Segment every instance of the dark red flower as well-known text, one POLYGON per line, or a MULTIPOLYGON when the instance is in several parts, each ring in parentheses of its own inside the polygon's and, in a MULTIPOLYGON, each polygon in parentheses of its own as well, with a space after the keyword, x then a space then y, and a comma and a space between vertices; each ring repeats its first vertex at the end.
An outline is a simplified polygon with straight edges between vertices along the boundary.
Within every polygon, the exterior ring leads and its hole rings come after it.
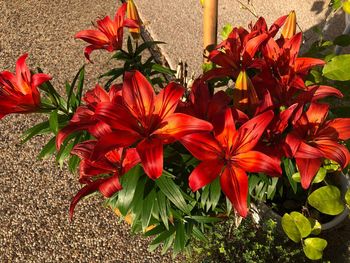
POLYGON ((0 119, 8 114, 15 113, 25 113, 34 112, 39 109, 40 103, 40 94, 38 88, 41 84, 51 79, 51 77, 45 74, 41 73, 35 74, 31 74, 31 73, 25 62, 29 54, 24 54, 17 60, 16 65, 16 73, 14 74, 8 71, 0 72, 0 119))
POLYGON ((108 102, 120 103, 121 99, 121 86, 113 85, 108 93, 100 86, 96 84, 95 88, 87 92, 86 93, 83 99, 87 104, 80 106, 74 114, 68 125, 61 130, 59 132, 56 139, 56 146, 58 150, 61 145, 68 135, 74 132, 84 130, 88 130, 95 138, 99 138, 104 135, 112 131, 110 127, 106 123, 102 122, 95 118, 95 110, 98 104, 108 102))
POLYGON ((151 85, 143 75, 138 71, 134 71, 125 73, 122 91, 123 99, 123 104, 111 103, 101 103, 96 109, 95 116, 101 121, 107 124, 116 131, 100 138, 93 154, 93 158, 97 158, 112 149, 120 147, 127 147, 137 142, 136 148, 139 155, 145 172, 150 178, 155 179, 161 176, 163 169, 163 145, 172 142, 177 138, 190 133, 205 131, 212 131, 212 126, 210 123, 182 113, 174 113, 175 110, 184 91, 183 87, 175 83, 169 83, 157 96, 151 85))
POLYGON ((97 29, 91 30, 85 30, 78 32, 75 36, 75 38, 79 38, 89 43, 90 45, 86 47, 84 53, 86 58, 90 61, 90 56, 91 52, 97 49, 104 49, 110 52, 121 49, 123 40, 123 27, 137 28, 139 27, 138 22, 130 19, 125 19, 125 16, 127 7, 127 3, 124 3, 117 11, 113 20, 108 16, 96 21, 97 25, 97 29))
POLYGON ((324 104, 314 103, 313 101, 307 111, 303 113, 294 126, 292 131, 286 136, 286 143, 289 147, 290 151, 290 156, 295 158, 297 166, 301 176, 301 183, 303 188, 307 189, 309 186, 320 167, 324 158, 329 159, 338 163, 342 168, 346 167, 349 162, 350 156, 349 152, 345 146, 339 143, 342 140, 346 140, 350 138, 350 118, 339 118, 327 121, 326 121, 329 106, 324 104))
POLYGON ((80 199, 89 194, 98 190, 104 197, 111 197, 113 194, 122 189, 119 178, 140 162, 139 156, 134 148, 126 149, 121 148, 110 151, 104 156, 98 160, 91 159, 91 155, 96 145, 96 141, 86 141, 76 145, 71 152, 76 155, 81 159, 80 166, 80 177, 79 181, 84 184, 87 184, 73 197, 70 207, 70 217, 73 218, 74 208, 80 199))
POLYGON ((222 190, 232 203, 237 212, 244 218, 247 214, 248 177, 246 172, 262 172, 273 176, 277 176, 281 174, 281 169, 278 162, 274 161, 268 156, 260 152, 253 150, 267 126, 273 117, 273 111, 268 111, 248 121, 236 131, 231 109, 227 109, 221 118, 217 117, 214 127, 214 136, 208 133, 196 133, 190 134, 181 138, 180 142, 191 152, 193 156, 202 161, 193 171, 189 178, 189 185, 193 192, 210 183, 219 176, 222 190))

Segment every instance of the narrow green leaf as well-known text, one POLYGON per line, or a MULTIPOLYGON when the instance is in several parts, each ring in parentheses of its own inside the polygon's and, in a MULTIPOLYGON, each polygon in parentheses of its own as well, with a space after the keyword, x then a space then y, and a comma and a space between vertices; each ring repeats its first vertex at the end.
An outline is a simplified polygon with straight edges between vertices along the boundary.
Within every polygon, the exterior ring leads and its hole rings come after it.
POLYGON ((152 250, 156 249, 160 244, 162 242, 172 235, 175 231, 176 230, 174 226, 170 226, 169 230, 167 230, 158 235, 156 238, 154 238, 150 244, 150 248, 152 245, 152 250))
POLYGON ((131 169, 125 174, 121 177, 121 182, 123 189, 119 192, 118 197, 118 201, 117 206, 123 216, 126 216, 130 208, 130 205, 133 199, 137 185, 139 179, 141 174, 142 174, 142 171, 139 165, 131 169))
POLYGON ((69 160, 68 163, 69 171, 72 173, 76 173, 77 168, 80 162, 80 160, 78 156, 74 155, 72 155, 69 160))
POLYGON ((344 208, 344 205, 341 199, 341 192, 336 186, 328 185, 317 189, 310 194, 307 199, 309 204, 321 212, 325 214, 332 215, 337 215, 343 212, 344 208))
POLYGON ((164 240, 163 248, 161 254, 163 255, 168 251, 172 244, 175 238, 175 234, 172 234, 172 235, 168 237, 168 238, 164 240))
POLYGON ((195 226, 194 225, 192 232, 194 237, 195 237, 203 242, 208 243, 208 240, 201 230, 195 226))
POLYGON ((129 54, 133 54, 133 47, 131 38, 129 35, 127 42, 127 46, 128 52, 129 54))
POLYGON ((156 193, 154 189, 146 196, 143 203, 142 214, 142 229, 144 230, 147 228, 151 218, 153 206, 155 202, 156 197, 156 193))
POLYGON ((217 222, 222 221, 222 219, 217 217, 205 216, 187 216, 184 218, 188 218, 196 221, 200 223, 213 223, 217 222))
POLYGON ((160 190, 157 194, 158 207, 160 216, 163 223, 167 230, 168 228, 169 230, 169 226, 167 212, 167 201, 165 196, 160 190))
POLYGON ((159 73, 167 74, 173 76, 175 73, 175 71, 174 71, 169 68, 167 68, 159 64, 153 64, 152 66, 152 70, 153 70, 159 73))
POLYGON ((82 97, 84 83, 85 73, 85 67, 84 65, 81 69, 79 76, 79 80, 78 82, 76 95, 77 105, 75 106, 80 106, 82 97))
POLYGON ((322 258, 323 252, 327 245, 327 241, 321 238, 308 238, 304 240, 304 244, 303 249, 305 254, 309 259, 314 260, 318 260, 322 258))
POLYGON ((209 192, 210 194, 209 189, 210 189, 209 185, 207 186, 206 186, 202 189, 201 198, 201 207, 204 208, 206 204, 207 200, 209 196, 209 192))
POLYGON ((286 158, 283 161, 284 169, 290 184, 294 193, 298 192, 297 191, 297 183, 293 180, 292 175, 296 172, 292 161, 290 159, 286 158))
POLYGON ((233 26, 230 24, 226 24, 223 28, 221 32, 221 36, 223 40, 227 39, 229 35, 232 31, 233 30, 233 26))
POLYGON ((185 229, 184 225, 182 221, 177 221, 175 224, 176 230, 176 234, 174 244, 174 253, 176 254, 179 252, 183 251, 185 247, 185 229))
POLYGON ((101 78, 109 76, 113 76, 117 78, 118 77, 122 75, 124 71, 124 68, 115 68, 108 71, 108 72, 103 74, 98 77, 101 78))
POLYGON ((210 185, 210 199, 209 204, 213 210, 214 209, 215 209, 220 199, 221 193, 221 188, 219 178, 216 178, 210 185))
POLYGON ((33 137, 37 135, 50 132, 50 126, 49 121, 45 121, 45 122, 40 123, 30 128, 24 132, 22 136, 22 141, 20 142, 24 143, 31 139, 33 137))
POLYGON ((48 143, 44 146, 38 156, 38 159, 42 159, 49 155, 54 153, 56 148, 55 141, 56 143, 56 137, 54 137, 50 139, 48 143))
POLYGON ((51 112, 49 119, 49 123, 51 131, 56 135, 57 135, 58 131, 58 117, 57 110, 55 110, 51 112))
POLYGON ((134 56, 138 56, 139 55, 146 49, 148 49, 155 45, 160 44, 165 44, 165 42, 159 41, 147 41, 143 43, 135 50, 135 52, 134 56))
POLYGON ((166 230, 164 226, 160 224, 161 225, 158 225, 152 229, 144 233, 145 236, 152 236, 160 234, 160 233, 165 231, 166 230))
POLYGON ((178 208, 183 212, 187 214, 191 213, 190 212, 188 208, 187 204, 179 188, 174 182, 173 180, 163 175, 155 181, 157 185, 167 198, 178 208))

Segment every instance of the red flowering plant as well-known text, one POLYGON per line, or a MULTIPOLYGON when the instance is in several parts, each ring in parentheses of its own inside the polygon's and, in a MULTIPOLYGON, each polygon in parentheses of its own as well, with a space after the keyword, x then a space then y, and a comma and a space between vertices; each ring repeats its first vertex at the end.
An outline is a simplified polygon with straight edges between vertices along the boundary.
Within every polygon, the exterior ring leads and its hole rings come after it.
POLYGON ((61 96, 50 83, 51 78, 39 69, 37 74, 31 73, 25 63, 26 54, 18 59, 15 74, 5 71, 0 73, 0 117, 14 113, 42 112, 49 115, 48 120, 38 124, 26 131, 22 140, 26 141, 37 135, 52 132, 54 135, 43 148, 39 156, 55 155, 60 166, 67 160, 70 171, 78 174, 82 188, 72 199, 69 212, 72 220, 78 201, 96 191, 104 197, 108 206, 131 223, 132 230, 154 238, 150 245, 151 251, 163 243, 163 253, 172 247, 175 254, 188 248, 192 238, 206 241, 206 230, 214 224, 232 216, 244 218, 251 214, 250 205, 262 200, 279 209, 283 216, 282 227, 293 241, 302 243, 306 255, 311 259, 319 259, 327 243, 324 239, 310 236, 316 234, 323 218, 312 216, 320 212, 332 216, 342 213, 345 208, 340 191, 332 181, 334 174, 348 167, 350 155, 345 143, 350 137, 350 118, 336 118, 329 104, 329 97, 343 98, 342 92, 329 84, 333 79, 327 77, 327 68, 334 66, 331 62, 315 57, 299 57, 299 50, 302 43, 302 33, 296 33, 296 16, 293 12, 276 20, 269 29, 263 17, 248 29, 232 28, 224 40, 207 56, 211 63, 205 66, 205 73, 197 78, 188 88, 177 82, 174 71, 157 63, 154 57, 143 58, 143 51, 160 42, 139 42, 141 24, 134 2, 130 0, 118 9, 114 18, 106 17, 97 21, 97 29, 82 30, 74 36, 89 43, 84 52, 87 59, 91 62, 91 52, 98 49, 115 52, 112 58, 124 62, 122 67, 111 69, 100 77, 101 83, 84 93, 84 65, 78 72, 71 84, 66 83, 66 96, 61 96), (304 201, 291 209, 283 206, 283 202, 291 197, 304 201), (123 27, 128 27, 134 40, 129 36, 127 42, 127 51, 123 49, 123 27), (323 73, 324 81, 315 81, 316 72, 323 73), (220 92, 214 89, 220 86, 220 92))

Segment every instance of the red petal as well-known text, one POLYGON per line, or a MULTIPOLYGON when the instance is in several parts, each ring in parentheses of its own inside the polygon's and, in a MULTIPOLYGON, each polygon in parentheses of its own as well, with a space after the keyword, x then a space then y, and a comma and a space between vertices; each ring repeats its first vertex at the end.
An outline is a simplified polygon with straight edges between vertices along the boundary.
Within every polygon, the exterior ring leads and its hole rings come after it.
POLYGON ((111 177, 105 180, 100 184, 98 188, 99 190, 102 194, 103 195, 108 198, 115 194, 118 191, 122 189, 122 187, 120 183, 118 174, 116 174, 111 177))
POLYGON ((251 39, 246 43, 245 47, 245 51, 252 59, 259 48, 262 42, 266 40, 268 38, 268 34, 264 33, 263 33, 251 39))
POLYGON ((345 146, 340 144, 335 141, 331 140, 317 140, 316 142, 316 146, 323 154, 325 158, 332 160, 336 162, 343 168, 344 168, 348 165, 350 157, 349 151, 348 150, 345 146))
POLYGON ((176 108, 180 98, 181 98, 184 92, 184 88, 180 85, 173 82, 170 82, 165 88, 161 90, 159 94, 156 96, 154 104, 155 107, 154 114, 158 114, 160 119, 163 119, 168 116, 174 112, 176 108))
POLYGON ((280 165, 280 162, 277 162, 268 156, 260 152, 254 151, 248 151, 250 152, 243 153, 236 155, 232 158, 232 161, 244 170, 248 172, 252 172, 257 173, 261 172, 271 176, 280 176, 282 172, 280 165))
POLYGON ((310 123, 317 124, 322 124, 326 118, 328 113, 329 105, 326 104, 314 103, 315 102, 311 103, 309 108, 306 113, 307 118, 310 123))
MULTIPOLYGON (((29 83, 31 82, 31 75, 30 71, 25 62, 28 56, 28 54, 25 54, 18 58, 18 59, 16 63, 16 76, 19 80, 23 80, 24 82, 29 83)), ((28 94, 23 92, 22 92, 24 94, 28 94)))
POLYGON ((238 65, 235 63, 238 63, 238 61, 233 61, 233 59, 229 56, 226 54, 222 52, 217 50, 214 50, 210 52, 208 59, 214 63, 224 68, 227 68, 238 69, 238 65))
POLYGON ((146 121, 150 117, 154 110, 154 100, 155 94, 153 88, 146 78, 138 71, 133 71, 131 72, 126 72, 124 76, 124 80, 122 92, 123 92, 123 98, 125 103, 129 109, 132 114, 141 121, 146 121))
POLYGON ((269 124, 272 119, 273 119, 274 115, 273 111, 267 111, 255 117, 248 121, 240 127, 238 131, 239 135, 236 143, 234 147, 235 147, 237 153, 241 153, 249 151, 257 144, 260 138, 265 131, 266 128, 269 124))
POLYGON ((207 133, 194 133, 182 137, 180 138, 180 142, 185 146, 187 150, 191 152, 193 156, 200 160, 211 160, 216 159, 220 156, 222 155, 222 150, 218 143, 211 134, 207 133))
POLYGON ((75 145, 71 152, 71 154, 77 155, 80 159, 89 159, 94 149, 97 142, 98 141, 92 140, 88 140, 75 145))
POLYGON ((179 113, 174 113, 163 120, 161 124, 159 129, 154 132, 154 134, 158 134, 165 137, 170 136, 178 138, 191 133, 211 131, 214 127, 208 122, 185 114, 179 113))
POLYGON ((298 150, 300 145, 303 141, 303 140, 293 133, 289 133, 286 138, 286 143, 291 151, 291 155, 293 158, 296 154, 298 150))
POLYGON ((109 44, 109 40, 107 36, 103 33, 101 31, 95 30, 85 30, 78 32, 75 36, 75 38, 78 38, 83 40, 95 46, 97 46, 101 47, 107 44, 109 44))
POLYGON ((97 84, 94 89, 87 91, 83 99, 87 104, 97 104, 101 102, 110 102, 110 99, 109 95, 106 90, 101 87, 101 86, 97 84))
POLYGON ((112 127, 119 130, 126 130, 131 132, 138 131, 139 127, 135 118, 129 111, 127 108, 122 105, 113 103, 105 102, 106 103, 101 103, 96 107, 95 112, 95 117, 100 120, 106 123, 112 127))
POLYGON ((334 119, 328 122, 327 122, 326 126, 334 128, 337 133, 339 137, 338 138, 342 140, 346 140, 350 139, 350 118, 336 118, 338 119, 334 119))
POLYGON ((294 67, 296 73, 302 73, 306 71, 315 66, 319 65, 323 65, 326 63, 323 60, 314 58, 307 58, 299 57, 301 58, 296 58, 295 62, 294 67))
POLYGON ((51 80, 52 78, 51 76, 41 73, 37 73, 39 74, 34 74, 32 77, 32 84, 31 82, 32 87, 37 87, 44 83, 45 82, 51 80))
MULTIPOLYGON (((227 107, 231 100, 231 98, 222 90, 215 93, 209 103, 207 112, 208 120, 212 120, 216 114, 220 113, 227 107)), ((244 117, 244 114, 245 113, 237 111, 237 116, 244 117)))
POLYGON ((69 210, 70 220, 74 219, 73 218, 74 210, 76 205, 79 201, 82 198, 98 190, 98 186, 100 185, 103 180, 101 179, 99 180, 98 180, 85 186, 81 189, 78 192, 73 198, 71 202, 69 210))
POLYGON ((137 141, 140 137, 138 134, 127 131, 123 131, 121 130, 106 135, 100 138, 97 143, 95 147, 94 151, 91 157, 91 160, 96 160, 103 156, 108 152, 114 149, 122 147, 127 147, 131 145, 137 141))
POLYGON ((296 158, 296 162, 301 178, 301 184, 304 189, 305 189, 309 188, 310 184, 320 167, 321 163, 321 159, 310 159, 296 158))
POLYGON ((201 79, 203 80, 201 81, 208 81, 216 78, 231 77, 237 78, 239 71, 235 70, 232 68, 215 68, 211 70, 210 70, 203 75, 201 79))
POLYGON ((323 157, 322 151, 321 153, 317 148, 313 147, 306 143, 302 141, 300 144, 298 149, 294 156, 296 158, 318 158, 323 157))
POLYGON ((232 111, 229 107, 222 115, 218 115, 213 121, 214 125, 214 129, 215 137, 220 144, 221 144, 223 148, 231 148, 238 135, 233 118, 232 113, 232 111))
POLYGON ((224 170, 220 178, 220 182, 222 190, 231 202, 233 206, 237 211, 241 217, 246 217, 248 212, 247 204, 248 186, 248 177, 245 172, 245 171, 237 167, 227 166, 224 170))
POLYGON ((210 183, 217 178, 220 174, 224 164, 221 160, 217 159, 213 159, 215 160, 207 160, 199 164, 192 172, 189 178, 189 185, 192 191, 196 191, 201 188, 210 183))
POLYGON ((286 16, 283 16, 279 18, 273 23, 269 29, 269 33, 271 37, 274 37, 275 35, 283 24, 284 24, 288 16, 289 15, 284 15, 286 16))
POLYGON ((125 173, 127 172, 136 165, 141 162, 141 160, 137 151, 135 148, 129 148, 131 149, 127 149, 126 152, 122 165, 123 167, 123 173, 125 173))
POLYGON ((263 46, 263 52, 264 56, 273 61, 277 61, 280 55, 280 47, 279 47, 274 39, 270 38, 267 42, 265 46, 263 46))
POLYGON ((163 169, 163 144, 161 139, 157 138, 153 138, 151 139, 145 139, 140 142, 137 146, 137 151, 141 159, 141 161, 143 168, 145 172, 150 178, 154 180, 158 178, 162 175, 163 169))

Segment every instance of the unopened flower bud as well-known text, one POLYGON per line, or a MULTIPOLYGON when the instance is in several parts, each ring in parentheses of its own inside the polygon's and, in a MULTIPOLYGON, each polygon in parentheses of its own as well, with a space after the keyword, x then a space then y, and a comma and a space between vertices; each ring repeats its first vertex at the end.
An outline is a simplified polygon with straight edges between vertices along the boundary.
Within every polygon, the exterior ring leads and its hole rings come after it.
POLYGON ((140 35, 140 29, 141 21, 139 16, 138 11, 135 4, 133 0, 128 0, 127 3, 127 18, 130 19, 135 20, 139 25, 139 27, 137 28, 129 28, 129 31, 134 39, 136 40, 139 39, 140 35))
POLYGON ((285 39, 289 39, 293 37, 295 35, 296 31, 296 16, 295 11, 291 11, 288 16, 284 26, 282 30, 281 34, 285 39))

